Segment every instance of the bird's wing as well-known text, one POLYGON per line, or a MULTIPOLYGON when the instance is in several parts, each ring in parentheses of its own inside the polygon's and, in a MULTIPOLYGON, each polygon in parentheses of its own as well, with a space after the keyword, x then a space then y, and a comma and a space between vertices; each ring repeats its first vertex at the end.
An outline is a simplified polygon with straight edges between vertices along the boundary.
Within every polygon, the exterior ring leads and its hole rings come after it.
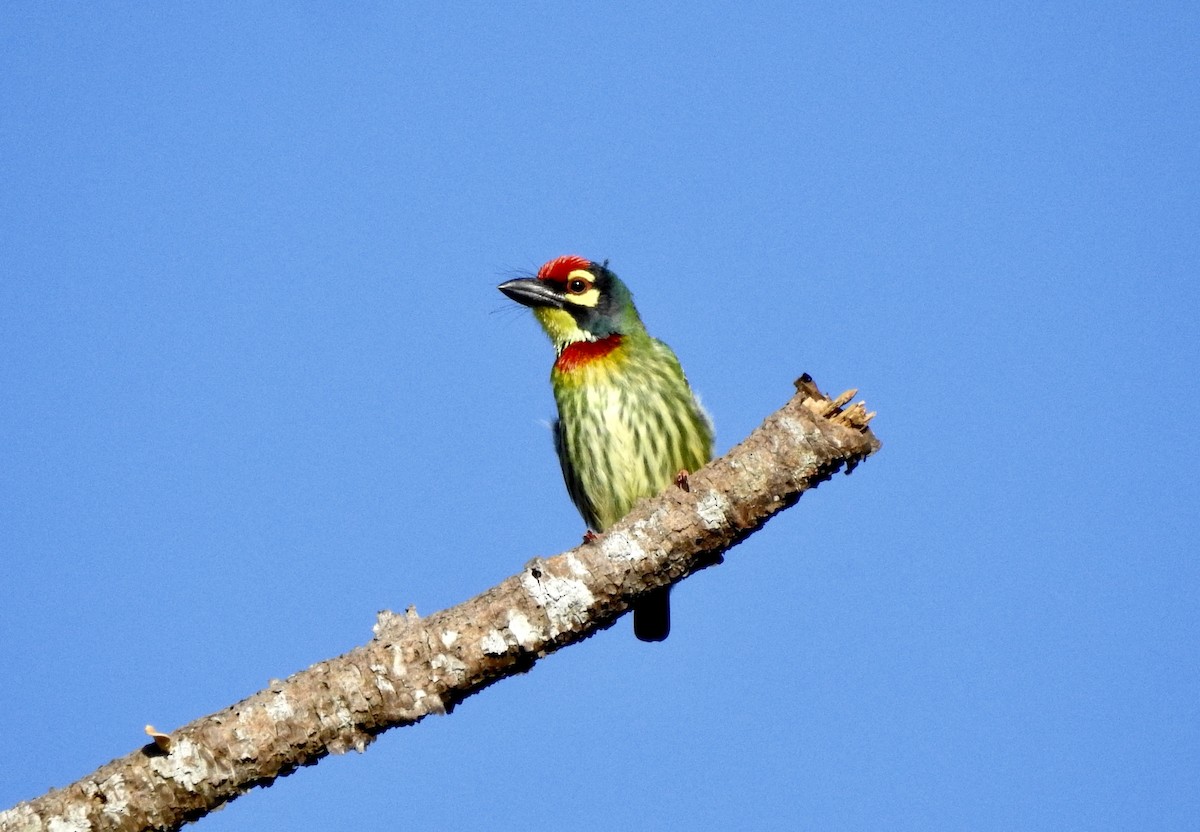
POLYGON ((561 420, 555 420, 553 428, 555 450, 559 460, 565 485, 572 501, 583 518, 588 527, 596 531, 600 531, 601 527, 596 515, 595 509, 585 491, 581 480, 567 453, 561 420))

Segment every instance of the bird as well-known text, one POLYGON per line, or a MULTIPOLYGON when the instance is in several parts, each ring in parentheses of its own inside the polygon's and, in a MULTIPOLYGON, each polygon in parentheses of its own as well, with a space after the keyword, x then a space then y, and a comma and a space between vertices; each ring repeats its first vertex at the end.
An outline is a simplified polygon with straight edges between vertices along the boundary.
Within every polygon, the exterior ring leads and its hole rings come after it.
MULTIPOLYGON (((507 297, 530 308, 557 352, 549 375, 559 417, 553 427, 555 448, 568 494, 587 526, 585 541, 615 525, 642 498, 655 496, 674 483, 686 486, 688 473, 694 473, 712 459, 714 433, 712 421, 692 390, 673 350, 647 332, 627 286, 607 265, 576 255, 564 255, 544 263, 534 276, 508 280, 497 287, 507 297)), ((664 641, 670 631, 670 587, 663 587, 638 600, 634 607, 634 635, 644 642, 664 641)))

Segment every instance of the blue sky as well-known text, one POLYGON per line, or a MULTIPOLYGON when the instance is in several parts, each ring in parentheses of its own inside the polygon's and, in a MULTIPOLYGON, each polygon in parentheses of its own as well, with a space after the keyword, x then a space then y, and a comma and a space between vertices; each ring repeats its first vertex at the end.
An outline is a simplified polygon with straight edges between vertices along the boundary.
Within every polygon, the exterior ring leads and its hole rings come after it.
POLYGON ((1193 829, 1200 818, 1200 643, 1196 431, 1200 238, 1200 14, 1193 3, 647 5, 580 10, 559 4, 320 7, 6 4, 0 11, 0 388, 0 761, 0 807, 65 784, 142 744, 145 722, 169 730, 367 639, 377 609, 445 608, 578 541, 583 527, 563 491, 548 432, 550 347, 530 317, 494 291, 497 282, 564 252, 606 259, 633 289, 650 330, 673 346, 715 419, 722 453, 783 402, 802 371, 831 391, 857 386, 874 410, 885 450, 849 477, 832 480, 674 594, 675 632, 659 647, 635 642, 625 622, 465 702, 453 715, 385 735, 364 754, 328 759, 201 821, 206 829, 327 828, 1193 829))

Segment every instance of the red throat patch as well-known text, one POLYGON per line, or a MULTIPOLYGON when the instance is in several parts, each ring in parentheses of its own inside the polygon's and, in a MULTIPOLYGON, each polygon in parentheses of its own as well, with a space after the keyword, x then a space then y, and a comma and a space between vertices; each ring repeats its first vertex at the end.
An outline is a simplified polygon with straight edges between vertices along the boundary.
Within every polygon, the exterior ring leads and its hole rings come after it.
POLYGON ((578 341, 567 345, 559 355, 554 365, 556 370, 560 372, 570 373, 594 361, 605 357, 621 346, 622 338, 618 333, 596 341, 578 341))
POLYGON ((538 270, 537 278, 543 280, 565 281, 570 273, 578 269, 590 270, 592 266, 590 261, 578 255, 564 255, 547 262, 538 270))

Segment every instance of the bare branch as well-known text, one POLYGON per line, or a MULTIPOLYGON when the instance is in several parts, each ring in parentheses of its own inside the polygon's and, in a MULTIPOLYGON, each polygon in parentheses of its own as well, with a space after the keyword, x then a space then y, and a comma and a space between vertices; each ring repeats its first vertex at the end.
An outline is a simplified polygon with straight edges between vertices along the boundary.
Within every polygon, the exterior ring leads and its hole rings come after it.
POLYGON ((655 499, 643 501, 609 532, 553 558, 533 560, 519 573, 470 600, 422 619, 412 609, 405 615, 380 612, 371 641, 339 657, 319 663, 232 706, 166 734, 146 726, 154 741, 70 785, 0 813, 0 832, 48 832, 52 830, 174 830, 246 792, 333 753, 364 749, 383 730, 415 723, 430 713, 446 713, 462 700, 498 680, 526 670, 541 657, 612 625, 642 595, 721 561, 723 553, 844 466, 848 471, 880 446, 866 425, 871 417, 861 402, 843 410, 856 391, 828 400, 806 375, 796 382, 797 395, 729 453, 687 478, 688 488, 672 487, 655 499))

